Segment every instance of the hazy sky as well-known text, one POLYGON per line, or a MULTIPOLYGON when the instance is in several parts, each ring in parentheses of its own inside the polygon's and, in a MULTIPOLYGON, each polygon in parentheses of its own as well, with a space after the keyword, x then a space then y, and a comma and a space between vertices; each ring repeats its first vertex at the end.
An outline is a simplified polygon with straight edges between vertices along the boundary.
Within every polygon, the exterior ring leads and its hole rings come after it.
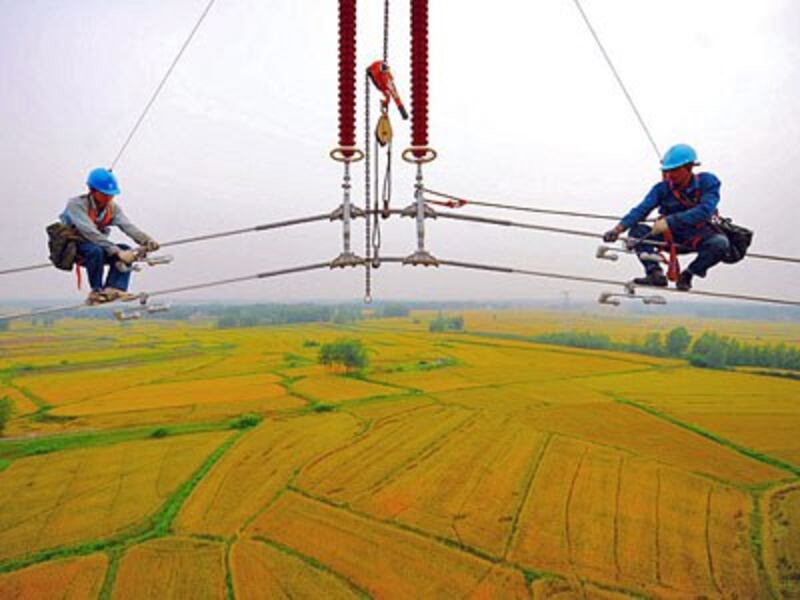
MULTIPOLYGON (((137 224, 160 241, 331 210, 341 202, 341 167, 326 156, 337 140, 337 2, 333 0, 218 0, 117 169, 123 193, 118 199, 137 224)), ((440 158, 425 169, 427 185, 469 197, 536 206, 622 214, 639 200, 659 177, 658 162, 571 0, 473 2, 430 0, 430 140, 440 158)), ((792 0, 733 1, 727 0, 582 0, 662 150, 678 140, 696 145, 705 168, 723 180, 721 212, 756 230, 754 251, 798 256, 800 56, 800 3, 792 0)), ((207 0, 0 0, 0 179, 4 195, 0 268, 46 260, 45 226, 56 219, 68 197, 83 193, 88 170, 109 164, 207 0)), ((135 275, 134 290, 151 290, 332 259, 341 250, 340 224, 323 223, 173 249, 175 264, 135 275)), ((611 278, 625 278, 640 272, 635 258, 623 258, 616 264, 594 259, 595 241, 535 232, 440 221, 427 224, 429 248, 439 257, 611 278)), ((577 297, 595 297, 602 288, 514 276, 387 266, 375 274, 375 298, 555 298, 567 288, 577 297)), ((186 299, 217 297, 258 300, 355 299, 363 294, 363 271, 297 275, 181 296, 186 299)), ((751 260, 736 266, 720 266, 697 288, 800 297, 799 267, 751 260)), ((81 297, 72 275, 54 270, 0 277, 0 299, 81 297)), ((390 59, 401 92, 408 103, 408 2, 393 1, 390 59)), ((359 2, 359 71, 381 54, 382 1, 359 2)), ((384 254, 407 255, 416 243, 412 220, 384 222, 384 254)), ((412 200, 413 169, 396 159, 393 204, 402 208, 412 200)), ((506 218, 603 231, 606 223, 503 213, 506 218)), ((408 127, 393 113, 397 152, 408 145, 408 127)), ((363 204, 363 167, 355 166, 354 202, 363 204)), ((362 78, 359 74, 359 140, 363 140, 362 78)), ((363 253, 362 221, 353 234, 357 251, 363 253)))

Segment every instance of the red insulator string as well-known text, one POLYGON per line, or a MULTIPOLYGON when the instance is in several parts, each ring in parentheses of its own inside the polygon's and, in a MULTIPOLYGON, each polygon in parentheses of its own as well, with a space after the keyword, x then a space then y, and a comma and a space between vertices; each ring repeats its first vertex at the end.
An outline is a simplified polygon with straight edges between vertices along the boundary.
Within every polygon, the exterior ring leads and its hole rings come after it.
MULTIPOLYGON (((411 137, 412 147, 417 148, 427 147, 428 143, 428 0, 411 0, 411 79, 412 133, 411 137)), ((414 157, 420 158, 426 155, 425 149, 413 149, 414 157)))
MULTIPOLYGON (((355 148, 356 94, 356 0, 339 0, 339 144, 341 148, 355 148)), ((347 157, 352 156, 353 152, 344 150, 343 155, 347 157)))

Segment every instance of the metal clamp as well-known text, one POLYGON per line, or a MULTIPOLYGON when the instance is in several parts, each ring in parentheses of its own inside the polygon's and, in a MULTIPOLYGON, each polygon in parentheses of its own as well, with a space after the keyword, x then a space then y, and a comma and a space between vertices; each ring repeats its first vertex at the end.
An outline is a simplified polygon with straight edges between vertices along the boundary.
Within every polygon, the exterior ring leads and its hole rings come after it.
POLYGON ((113 313, 116 320, 122 322, 141 319, 142 315, 139 310, 127 311, 121 309, 117 309, 113 311, 113 313))
POLYGON ((668 303, 663 296, 657 295, 645 295, 637 294, 631 281, 625 287, 625 292, 621 293, 607 292, 602 292, 598 299, 598 303, 615 306, 621 306, 621 299, 630 300, 641 300, 644 305, 664 305, 668 303))
POLYGON ((595 257, 599 259, 613 261, 618 261, 619 257, 619 252, 626 252, 618 248, 609 246, 601 245, 597 249, 595 257))

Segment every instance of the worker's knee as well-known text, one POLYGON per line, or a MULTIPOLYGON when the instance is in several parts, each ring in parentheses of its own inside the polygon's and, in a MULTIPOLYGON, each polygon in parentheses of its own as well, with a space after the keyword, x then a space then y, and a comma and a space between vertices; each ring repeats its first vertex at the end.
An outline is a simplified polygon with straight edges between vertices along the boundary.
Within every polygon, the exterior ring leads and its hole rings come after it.
POLYGON ((707 252, 717 257, 722 257, 728 252, 730 245, 728 238, 724 235, 718 234, 706 239, 701 245, 699 249, 701 251, 707 252))
POLYGON ((104 249, 100 246, 95 244, 85 242, 80 244, 78 251, 79 255, 88 261, 95 260, 102 260, 105 253, 104 249))

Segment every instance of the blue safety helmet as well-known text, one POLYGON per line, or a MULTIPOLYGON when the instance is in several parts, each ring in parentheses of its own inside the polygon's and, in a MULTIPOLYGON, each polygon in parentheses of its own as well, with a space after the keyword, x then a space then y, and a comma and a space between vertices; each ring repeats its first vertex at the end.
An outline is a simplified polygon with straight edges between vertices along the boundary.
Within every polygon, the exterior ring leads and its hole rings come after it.
POLYGON ((103 168, 96 168, 89 173, 87 180, 87 184, 90 188, 111 196, 119 195, 120 191, 118 182, 115 176, 110 170, 103 168))
POLYGON ((664 171, 675 169, 687 164, 698 165, 700 164, 697 159, 697 153, 689 144, 676 144, 667 150, 661 162, 661 170, 664 171))

